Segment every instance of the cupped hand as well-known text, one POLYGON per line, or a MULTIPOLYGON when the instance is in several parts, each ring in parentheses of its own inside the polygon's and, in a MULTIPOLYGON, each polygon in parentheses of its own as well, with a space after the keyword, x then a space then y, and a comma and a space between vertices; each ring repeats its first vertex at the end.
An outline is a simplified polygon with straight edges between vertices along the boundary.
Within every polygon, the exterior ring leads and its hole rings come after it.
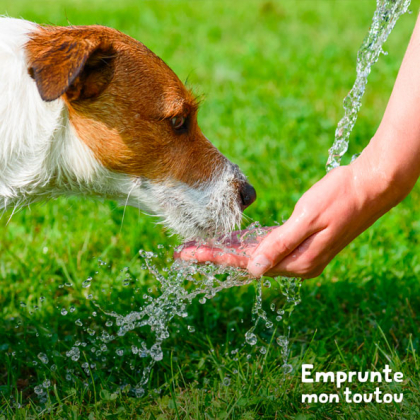
MULTIPOLYGON (((280 227, 270 227, 271 231, 266 236, 259 236, 252 244, 236 239, 230 240, 223 250, 217 246, 198 246, 194 244, 187 244, 175 257, 185 260, 194 260, 200 262, 210 261, 219 264, 245 268, 249 271, 250 275, 257 278, 263 275, 311 278, 320 275, 329 262, 350 242, 399 201, 386 177, 366 160, 361 156, 351 165, 334 169, 307 191, 298 202, 290 218, 280 227)), ((235 232, 234 239, 246 234, 247 231, 235 232)))

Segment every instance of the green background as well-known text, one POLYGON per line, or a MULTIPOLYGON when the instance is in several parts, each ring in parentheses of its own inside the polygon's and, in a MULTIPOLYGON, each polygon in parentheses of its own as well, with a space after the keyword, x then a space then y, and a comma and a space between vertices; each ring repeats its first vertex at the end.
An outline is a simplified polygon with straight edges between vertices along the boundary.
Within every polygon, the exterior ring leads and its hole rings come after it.
MULTIPOLYGON (((290 318, 293 372, 285 377, 280 370, 280 349, 273 344, 266 355, 245 359, 249 349, 241 348, 237 361, 230 351, 238 348, 251 324, 251 310, 255 295, 253 286, 227 290, 205 305, 193 304, 186 320, 177 319, 171 339, 166 343, 164 360, 155 367, 150 383, 152 391, 143 399, 133 399, 127 388, 112 395, 116 385, 136 383, 128 357, 119 358, 86 376, 96 384, 85 391, 82 384, 65 380, 69 361, 56 355, 68 350, 76 339, 88 340, 87 333, 73 324, 79 318, 94 325, 92 302, 85 299, 81 283, 98 270, 97 258, 103 258, 112 268, 96 275, 94 283, 101 305, 109 305, 119 313, 127 313, 142 304, 142 294, 157 282, 141 270, 138 249, 156 250, 158 244, 178 244, 177 237, 169 237, 156 221, 132 208, 122 209, 114 203, 67 197, 2 215, 0 234, 0 363, 1 403, 5 418, 158 418, 220 419, 287 418, 305 419, 326 418, 415 418, 419 417, 419 358, 420 299, 419 190, 417 185, 410 196, 340 253, 319 278, 304 282, 301 303, 290 318), (382 392, 405 392, 402 404, 301 404, 301 393, 338 393, 332 384, 302 385, 299 365, 312 362, 318 371, 361 370, 381 370, 386 363, 405 374, 403 384, 381 384, 382 392), (32 387, 47 377, 52 381, 49 403, 40 406, 32 387), (139 280, 135 287, 123 288, 117 278, 124 266, 139 280), (40 351, 47 353, 58 369, 32 364, 40 351), (61 309, 74 306, 76 311, 62 317, 61 309), (229 387, 222 384, 227 374, 232 379, 229 387), (196 333, 189 333, 186 325, 194 325, 196 333)), ((198 121, 205 135, 230 159, 239 165, 257 190, 258 200, 245 213, 266 226, 286 219, 303 192, 324 175, 327 152, 333 141, 335 127, 343 112, 342 101, 354 82, 356 53, 370 25, 375 5, 374 0, 310 1, 130 1, 0 1, 0 13, 37 22, 62 25, 99 24, 115 27, 149 46, 202 100, 198 121)), ((346 160, 366 146, 380 122, 414 24, 420 3, 412 1, 412 14, 401 17, 384 48, 389 54, 380 58, 371 75, 346 160)), ((282 301, 278 288, 264 289, 264 306, 282 301)), ((109 346, 128 348, 138 338, 132 335, 109 346)), ((352 384, 352 391, 368 392, 374 384, 352 384)))

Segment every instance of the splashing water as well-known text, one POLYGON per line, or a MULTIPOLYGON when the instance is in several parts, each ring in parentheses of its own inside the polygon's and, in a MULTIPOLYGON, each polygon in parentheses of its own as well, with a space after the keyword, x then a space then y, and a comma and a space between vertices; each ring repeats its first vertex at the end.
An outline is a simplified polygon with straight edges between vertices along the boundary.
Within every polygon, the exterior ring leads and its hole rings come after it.
MULTIPOLYGON (((269 308, 277 313, 275 319, 278 324, 282 321, 283 331, 286 335, 281 335, 276 338, 276 342, 281 348, 281 353, 283 361, 282 369, 286 373, 292 372, 292 366, 287 363, 289 354, 290 318, 295 306, 301 302, 300 295, 301 280, 297 278, 278 277, 273 280, 279 283, 281 293, 286 297, 286 301, 282 307, 277 309, 273 302, 269 308)), ((262 308, 262 286, 271 287, 271 281, 267 279, 263 284, 263 280, 258 280, 257 292, 254 307, 252 311, 254 324, 245 335, 246 342, 252 346, 257 345, 258 339, 254 332, 259 323, 265 323, 265 328, 269 329, 273 327, 273 322, 268 318, 267 313, 262 308)))
MULTIPOLYGON (((122 379, 121 384, 107 391, 116 392, 128 386, 133 396, 142 397, 148 391, 150 375, 155 364, 163 359, 165 350, 163 344, 170 336, 177 320, 187 318, 190 305, 195 301, 203 306, 225 289, 255 283, 256 297, 252 312, 252 326, 246 333, 242 344, 230 352, 236 360, 242 347, 248 361, 252 357, 251 353, 265 357, 270 345, 279 345, 282 362, 282 370, 285 374, 292 371, 292 366, 288 364, 290 331, 289 318, 294 308, 300 301, 300 280, 283 278, 254 280, 249 278, 245 270, 217 266, 211 263, 200 265, 171 259, 173 249, 159 245, 156 252, 140 251, 141 272, 139 277, 157 280, 158 288, 149 286, 147 292, 137 285, 128 267, 124 268, 112 284, 118 284, 117 295, 107 297, 106 291, 98 280, 103 271, 90 277, 81 284, 81 289, 93 310, 91 316, 78 312, 78 308, 64 312, 63 304, 57 305, 57 311, 65 320, 74 315, 73 323, 75 332, 63 337, 67 344, 64 351, 50 350, 37 354, 37 358, 30 363, 40 373, 33 389, 40 404, 46 404, 55 376, 60 374, 70 383, 80 382, 87 388, 94 386, 96 369, 112 369, 116 359, 122 359, 133 373, 122 379), (122 299, 123 291, 133 299, 133 292, 143 294, 140 302, 131 304, 132 309, 125 313, 118 313, 125 305, 118 305, 118 312, 112 309, 115 299, 122 299), (270 289, 274 281, 285 298, 284 302, 277 297, 265 311, 263 307, 263 289, 270 289), (57 372, 55 363, 65 358, 65 371, 57 372), (169 267, 165 266, 168 261, 172 261, 169 267)), ((256 238, 266 235, 268 231, 256 224, 240 239, 248 247, 258 243, 256 238)), ((239 253, 240 251, 223 247, 219 242, 213 242, 224 253, 239 253)), ((99 259, 99 270, 109 269, 110 265, 99 259)), ((188 333, 195 334, 194 325, 186 325, 188 333)), ((226 377, 222 385, 229 386, 230 378, 226 377)))
MULTIPOLYGON (((138 354, 144 358, 150 357, 150 361, 143 370, 141 379, 132 390, 138 398, 145 394, 150 373, 155 363, 163 359, 162 343, 170 336, 169 328, 172 320, 176 316, 183 318, 188 316, 187 308, 197 296, 200 303, 204 304, 222 290, 233 287, 243 286, 255 281, 249 278, 245 270, 218 266, 210 263, 202 265, 192 264, 177 260, 168 268, 160 270, 153 260, 159 257, 157 253, 141 251, 140 256, 144 262, 143 268, 159 282, 161 293, 156 299, 149 295, 144 295, 145 305, 137 311, 133 311, 126 315, 122 315, 104 310, 94 302, 95 306, 104 314, 115 319, 115 323, 119 328, 117 335, 122 337, 131 331, 150 326, 150 330, 154 335, 154 344, 149 347, 143 342, 141 350, 136 348, 132 350, 133 354, 138 354)), ((296 305, 300 303, 300 289, 301 283, 299 279, 277 278, 282 294, 287 297, 283 307, 278 309, 276 319, 277 323, 281 322, 284 314, 290 315, 296 305)), ((262 308, 262 280, 259 279, 255 304, 252 312, 254 324, 250 330, 245 334, 245 340, 250 346, 255 346, 259 340, 254 332, 260 322, 265 322, 264 329, 273 330, 274 322, 269 320, 267 314, 262 308)), ((289 352, 289 326, 287 336, 282 335, 278 336, 276 341, 281 348, 281 353, 283 361, 283 372, 288 373, 292 370, 292 366, 287 364, 289 352)), ((249 233, 241 238, 242 243, 249 245, 256 242, 254 238, 267 234, 267 230, 259 229, 259 224, 253 224, 249 233)), ((114 336, 102 333, 97 339, 105 343, 114 340, 114 336)), ((238 253, 232 249, 222 249, 221 253, 238 253)), ((265 280, 264 287, 271 287, 271 280, 265 280)), ((188 332, 195 333, 194 327, 188 325, 188 332)), ((266 354, 266 348, 262 345, 259 353, 266 354)), ((123 356, 123 350, 117 350, 118 355, 123 356)), ((221 243, 213 243, 214 246, 223 247, 221 243)), ((104 325, 110 325, 109 319, 104 325)), ((73 353, 69 353, 67 357, 72 357, 73 353)), ((288 326, 287 319, 283 325, 288 326)))
POLYGON ((335 139, 333 144, 329 151, 329 155, 327 163, 327 172, 339 166, 342 157, 348 149, 349 139, 352 130, 356 122, 358 113, 362 104, 361 101, 365 91, 368 77, 371 71, 371 67, 377 62, 381 53, 385 54, 382 47, 395 25, 398 19, 402 14, 406 13, 410 4, 411 0, 377 0, 377 7, 374 14, 371 27, 358 52, 356 70, 357 76, 354 84, 348 95, 345 98, 343 104, 345 113, 343 117, 339 122, 335 134, 335 139))

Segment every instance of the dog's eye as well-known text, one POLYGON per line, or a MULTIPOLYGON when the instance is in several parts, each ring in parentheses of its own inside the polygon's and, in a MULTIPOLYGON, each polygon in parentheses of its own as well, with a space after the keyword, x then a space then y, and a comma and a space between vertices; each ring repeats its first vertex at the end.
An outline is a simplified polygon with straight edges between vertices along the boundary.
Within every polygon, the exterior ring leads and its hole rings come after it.
POLYGON ((173 117, 171 120, 172 127, 176 130, 180 130, 184 128, 186 120, 186 118, 182 116, 175 116, 177 117, 173 117))

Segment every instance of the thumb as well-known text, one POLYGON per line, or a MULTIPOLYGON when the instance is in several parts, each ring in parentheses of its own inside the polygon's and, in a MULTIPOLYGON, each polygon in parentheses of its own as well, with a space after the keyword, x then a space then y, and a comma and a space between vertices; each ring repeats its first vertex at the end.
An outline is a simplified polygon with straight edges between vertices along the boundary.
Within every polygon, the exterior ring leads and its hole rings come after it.
POLYGON ((251 259, 248 263, 247 268, 251 275, 257 278, 261 276, 275 266, 298 247, 303 241, 314 233, 311 229, 304 229, 301 218, 295 218, 293 216, 281 226, 270 232, 261 242, 252 255, 251 259))

